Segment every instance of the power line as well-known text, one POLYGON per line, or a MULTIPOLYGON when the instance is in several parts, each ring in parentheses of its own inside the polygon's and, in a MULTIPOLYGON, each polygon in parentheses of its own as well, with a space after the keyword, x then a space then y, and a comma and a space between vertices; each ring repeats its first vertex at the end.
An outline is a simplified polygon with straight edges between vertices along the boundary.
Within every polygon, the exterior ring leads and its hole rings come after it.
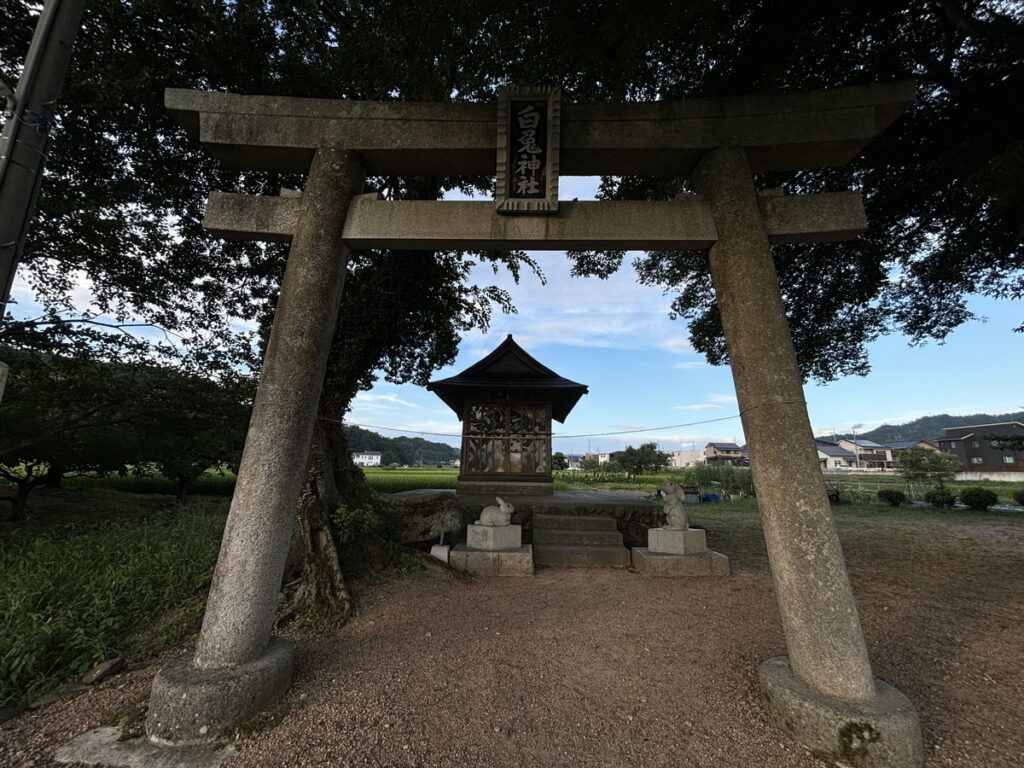
MULTIPOLYGON (((730 420, 738 418, 740 414, 680 424, 648 428, 641 428, 617 431, 569 435, 551 434, 552 439, 567 439, 634 434, 687 427, 730 420)), ((452 437, 462 437, 462 433, 444 433, 368 424, 356 423, 335 419, 321 417, 319 420, 351 426, 389 431, 402 432, 410 434, 452 437)))

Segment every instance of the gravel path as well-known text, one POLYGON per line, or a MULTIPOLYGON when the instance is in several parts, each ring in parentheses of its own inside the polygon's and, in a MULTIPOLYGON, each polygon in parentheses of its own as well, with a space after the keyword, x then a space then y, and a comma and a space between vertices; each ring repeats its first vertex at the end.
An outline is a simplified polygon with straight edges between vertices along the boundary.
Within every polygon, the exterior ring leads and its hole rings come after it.
MULTIPOLYGON (((757 702, 756 664, 785 650, 757 519, 746 512, 717 512, 696 517, 709 528, 710 546, 733 557, 734 576, 719 580, 647 581, 629 571, 541 570, 533 579, 461 581, 439 570, 359 589, 359 615, 338 631, 289 630, 298 650, 296 682, 269 725, 245 736, 227 768, 298 766, 684 766, 809 768, 821 765, 768 725, 757 702)), ((1014 768, 1024 765, 1024 631, 1024 525, 1010 519, 976 524, 928 519, 840 516, 839 524, 876 674, 904 691, 921 710, 928 768, 963 766, 1014 768)), ((53 749, 126 704, 145 702, 154 665, 109 680, 76 699, 59 702, 0 726, 0 766, 49 766, 53 749)))

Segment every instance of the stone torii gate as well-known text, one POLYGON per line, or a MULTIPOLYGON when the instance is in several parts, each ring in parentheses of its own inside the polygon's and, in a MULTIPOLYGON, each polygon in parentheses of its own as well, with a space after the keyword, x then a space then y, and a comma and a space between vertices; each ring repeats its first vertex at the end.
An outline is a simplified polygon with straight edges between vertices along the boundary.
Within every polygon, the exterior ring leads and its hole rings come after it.
POLYGON ((204 225, 218 236, 292 243, 229 517, 196 651, 165 666, 154 682, 147 724, 149 737, 160 744, 193 744, 214 740, 286 692, 292 673, 292 646, 270 633, 350 249, 710 249, 710 265, 726 338, 789 657, 766 660, 759 669, 764 702, 772 721, 804 745, 839 762, 868 766, 919 766, 923 758, 917 713, 901 692, 874 678, 817 458, 770 247, 774 244, 849 239, 867 228, 860 194, 852 192, 788 196, 756 190, 751 173, 842 166, 903 112, 914 97, 914 83, 900 82, 794 94, 649 103, 560 105, 554 89, 531 89, 527 94, 546 114, 542 187, 528 200, 515 202, 507 147, 523 138, 508 121, 508 96, 503 97, 499 129, 494 105, 337 101, 168 90, 165 105, 211 153, 230 167, 309 173, 305 191, 274 197, 211 193, 204 225), (365 174, 495 175, 499 176, 499 201, 495 202, 387 201, 362 193, 365 174), (666 202, 558 202, 557 172, 569 175, 652 175, 689 177, 697 193, 666 202))

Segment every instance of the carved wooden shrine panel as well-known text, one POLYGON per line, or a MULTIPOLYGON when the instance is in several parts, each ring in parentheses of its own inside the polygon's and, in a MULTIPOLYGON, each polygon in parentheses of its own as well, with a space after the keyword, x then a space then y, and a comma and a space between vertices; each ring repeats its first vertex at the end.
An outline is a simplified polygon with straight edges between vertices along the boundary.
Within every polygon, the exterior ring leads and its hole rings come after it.
POLYGON ((460 472, 464 475, 549 475, 551 470, 551 439, 551 404, 543 403, 492 402, 467 404, 464 420, 463 465, 460 472))

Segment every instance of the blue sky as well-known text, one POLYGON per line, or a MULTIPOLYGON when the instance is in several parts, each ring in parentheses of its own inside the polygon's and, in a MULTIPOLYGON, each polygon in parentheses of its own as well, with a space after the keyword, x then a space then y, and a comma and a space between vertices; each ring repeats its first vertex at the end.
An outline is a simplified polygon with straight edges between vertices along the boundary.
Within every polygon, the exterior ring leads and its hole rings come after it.
MULTIPOLYGON (((518 286, 505 274, 494 275, 490 268, 478 268, 472 278, 481 284, 499 284, 511 292, 519 314, 495 317, 488 334, 470 333, 463 341, 455 364, 436 373, 435 379, 456 374, 490 352, 509 333, 538 360, 567 378, 589 385, 590 390, 562 425, 555 423, 554 449, 569 453, 608 451, 653 440, 665 451, 702 446, 710 440, 744 440, 739 418, 643 433, 638 428, 686 424, 738 414, 729 368, 708 366, 689 346, 684 323, 667 318, 671 297, 637 283, 628 254, 622 270, 608 280, 569 277, 570 263, 563 253, 532 253, 540 262, 548 284, 526 274, 518 286), (583 438, 556 437, 633 430, 632 434, 583 438)), ((1020 305, 973 296, 969 307, 989 321, 968 323, 952 333, 945 343, 911 347, 904 336, 888 336, 869 346, 872 371, 867 377, 848 377, 824 386, 809 384, 805 389, 812 426, 817 434, 846 431, 860 423, 865 431, 884 423, 900 423, 931 414, 1000 413, 1024 409, 1024 335, 1011 332, 1022 320, 1020 305)), ((418 387, 381 383, 357 397, 349 417, 351 423, 458 434, 460 425, 453 413, 435 396, 418 387)), ((594 180, 562 178, 561 199, 592 199, 594 180)), ((457 438, 423 436, 458 445, 457 438)), ((379 430, 390 437, 401 433, 379 430)))

